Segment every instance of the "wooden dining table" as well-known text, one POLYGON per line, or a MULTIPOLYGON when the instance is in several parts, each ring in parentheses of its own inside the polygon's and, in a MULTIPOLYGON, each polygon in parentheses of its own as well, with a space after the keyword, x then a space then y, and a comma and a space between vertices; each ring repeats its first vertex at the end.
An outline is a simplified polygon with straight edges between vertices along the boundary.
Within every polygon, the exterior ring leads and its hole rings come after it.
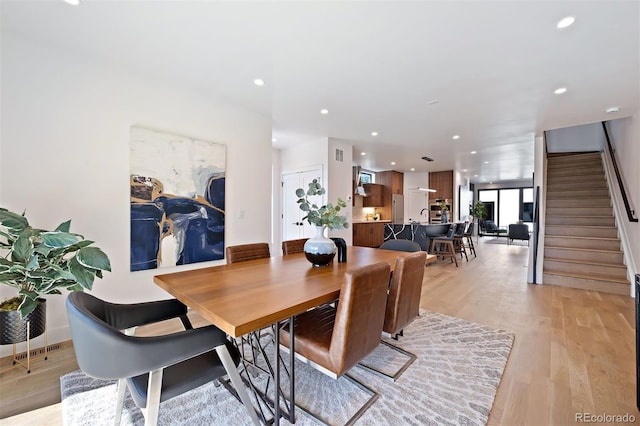
MULTIPOLYGON (((233 337, 237 338, 287 320, 293 323, 295 316, 310 309, 338 299, 345 274, 351 270, 381 262, 389 263, 393 271, 397 257, 411 254, 406 252, 349 246, 347 250, 347 262, 334 262, 324 267, 314 267, 305 257, 303 253, 247 261, 186 271, 158 275, 154 276, 154 282, 163 289, 207 320, 233 337)), ((293 372, 294 350, 293 345, 290 352, 290 398, 289 422, 295 422, 294 406, 294 377, 293 372)), ((275 374, 276 389, 280 388, 278 351, 276 351, 275 374)), ((275 403, 274 423, 279 424, 280 404, 275 403)), ((427 263, 434 260, 436 256, 428 255, 427 263)), ((276 348, 278 347, 278 332, 275 332, 276 348)))

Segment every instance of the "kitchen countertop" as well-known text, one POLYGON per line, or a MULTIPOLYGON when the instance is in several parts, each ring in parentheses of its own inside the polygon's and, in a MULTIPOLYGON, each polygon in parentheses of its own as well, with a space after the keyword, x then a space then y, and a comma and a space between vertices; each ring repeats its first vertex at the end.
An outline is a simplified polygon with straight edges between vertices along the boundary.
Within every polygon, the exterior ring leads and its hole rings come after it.
POLYGON ((391 220, 372 220, 368 221, 362 220, 355 220, 351 223, 355 224, 366 223, 366 224, 371 223, 391 223, 391 220))

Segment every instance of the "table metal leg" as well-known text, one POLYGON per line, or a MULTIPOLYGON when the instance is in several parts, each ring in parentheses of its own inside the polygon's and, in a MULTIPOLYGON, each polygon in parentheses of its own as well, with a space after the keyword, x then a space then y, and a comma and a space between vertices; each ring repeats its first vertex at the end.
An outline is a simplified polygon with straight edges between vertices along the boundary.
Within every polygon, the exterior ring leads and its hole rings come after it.
POLYGON ((293 316, 289 318, 290 341, 290 358, 289 356, 290 366, 289 370, 290 372, 290 390, 289 419, 290 423, 295 424, 295 369, 294 365, 295 359, 295 346, 294 323, 294 318, 293 316))
POLYGON ((274 356, 275 358, 275 375, 274 379, 275 383, 274 391, 275 395, 274 400, 274 424, 277 426, 280 424, 280 406, 279 401, 280 379, 279 344, 279 331, 280 325, 278 321, 276 324, 274 356))

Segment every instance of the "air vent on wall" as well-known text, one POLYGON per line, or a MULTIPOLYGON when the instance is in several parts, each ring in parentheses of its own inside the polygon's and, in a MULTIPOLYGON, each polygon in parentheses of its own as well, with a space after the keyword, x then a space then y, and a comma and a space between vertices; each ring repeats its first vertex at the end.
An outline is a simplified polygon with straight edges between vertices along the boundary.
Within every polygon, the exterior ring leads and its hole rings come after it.
POLYGON ((420 157, 424 160, 430 162, 435 161, 431 158, 426 156, 422 156, 424 157, 420 157))

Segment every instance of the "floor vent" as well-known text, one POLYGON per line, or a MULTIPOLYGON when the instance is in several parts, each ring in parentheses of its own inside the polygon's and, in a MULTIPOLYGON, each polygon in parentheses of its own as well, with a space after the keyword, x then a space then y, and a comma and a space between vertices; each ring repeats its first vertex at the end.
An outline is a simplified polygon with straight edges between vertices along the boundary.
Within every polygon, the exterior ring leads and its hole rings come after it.
MULTIPOLYGON (((31 351, 31 357, 35 357, 39 356, 44 355, 45 351, 44 347, 36 349, 35 349, 31 351)), ((61 345, 59 344, 52 344, 47 347, 47 352, 49 353, 61 349, 61 345)), ((16 355, 16 359, 19 360, 26 360, 27 356, 27 352, 25 352, 16 355)))

